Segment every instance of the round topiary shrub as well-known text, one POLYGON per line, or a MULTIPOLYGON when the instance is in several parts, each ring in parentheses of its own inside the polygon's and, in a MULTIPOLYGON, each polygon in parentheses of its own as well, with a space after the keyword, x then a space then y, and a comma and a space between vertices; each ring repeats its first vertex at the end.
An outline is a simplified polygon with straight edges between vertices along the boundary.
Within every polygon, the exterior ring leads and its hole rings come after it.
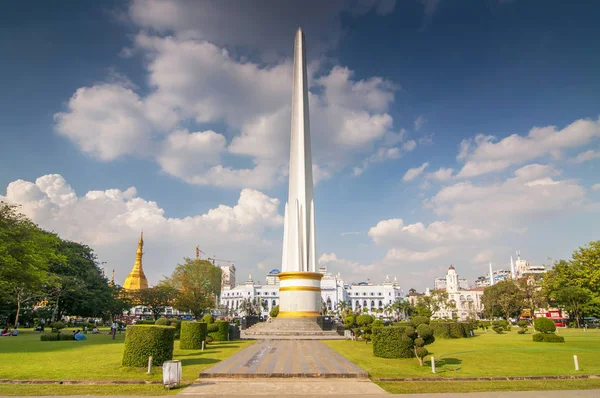
POLYGON ((554 323, 551 319, 543 317, 539 317, 541 318, 536 318, 534 322, 534 326, 535 330, 541 333, 553 333, 556 331, 556 327, 554 323))
POLYGON ((344 318, 344 326, 346 329, 350 329, 354 327, 356 323, 356 317, 353 315, 349 315, 344 318))
POLYGON ((527 328, 529 324, 527 320, 520 320, 517 322, 517 326, 519 326, 521 328, 527 328))
POLYGON ((214 322, 214 318, 212 314, 205 314, 202 318, 201 322, 204 322, 210 324, 214 322))
POLYGON ((356 322, 358 326, 365 326, 369 325, 373 322, 374 318, 371 315, 365 314, 357 316, 356 318, 356 322))
POLYGON ((384 326, 384 322, 382 320, 378 319, 377 319, 373 321, 371 325, 371 328, 379 327, 383 327, 384 326))
POLYGON ((213 333, 218 332, 218 325, 215 323, 209 323, 211 324, 207 324, 207 332, 209 333, 213 333))
POLYGON ((411 318, 410 322, 412 326, 416 328, 417 327, 422 324, 430 324, 430 320, 428 317, 422 316, 415 316, 411 318))
POLYGON ((276 318, 278 316, 279 312, 279 305, 275 305, 271 310, 269 314, 271 318, 276 318))
POLYGON ((66 326, 63 322, 57 321, 52 323, 48 326, 50 326, 52 330, 52 332, 60 332, 60 330, 65 328, 66 326))
POLYGON ((161 317, 155 321, 155 325, 165 326, 169 326, 170 322, 167 318, 163 317, 161 317))
POLYGON ((202 342, 206 340, 207 332, 207 324, 202 322, 181 322, 180 343, 180 349, 198 349, 202 348, 202 342))
POLYGON ((164 361, 172 360, 173 356, 173 348, 175 327, 152 325, 128 325, 125 340, 125 345, 122 364, 126 366, 139 367, 143 367, 147 365, 149 356, 153 356, 153 364, 160 366, 164 361))

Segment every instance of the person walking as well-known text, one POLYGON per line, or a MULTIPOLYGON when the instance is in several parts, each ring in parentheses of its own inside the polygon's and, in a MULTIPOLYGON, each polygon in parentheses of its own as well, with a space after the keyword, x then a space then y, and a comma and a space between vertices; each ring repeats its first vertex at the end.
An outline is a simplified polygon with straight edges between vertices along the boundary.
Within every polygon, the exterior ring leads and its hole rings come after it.
POLYGON ((118 325, 114 320, 111 326, 112 339, 114 340, 115 339, 118 327, 118 325))

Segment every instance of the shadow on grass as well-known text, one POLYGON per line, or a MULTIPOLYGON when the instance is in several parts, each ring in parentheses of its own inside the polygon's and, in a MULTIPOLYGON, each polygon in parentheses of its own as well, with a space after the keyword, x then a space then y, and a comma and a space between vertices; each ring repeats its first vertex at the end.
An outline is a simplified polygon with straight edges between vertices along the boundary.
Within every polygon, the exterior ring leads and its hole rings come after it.
POLYGON ((222 361, 216 359, 210 358, 196 358, 194 359, 183 359, 181 360, 182 366, 197 365, 203 365, 214 364, 222 361))
MULTIPOLYGON (((436 373, 451 372, 459 371, 462 367, 462 360, 455 358, 444 358, 436 361, 436 373)), ((424 361, 424 365, 431 367, 431 360, 427 361, 424 361)))

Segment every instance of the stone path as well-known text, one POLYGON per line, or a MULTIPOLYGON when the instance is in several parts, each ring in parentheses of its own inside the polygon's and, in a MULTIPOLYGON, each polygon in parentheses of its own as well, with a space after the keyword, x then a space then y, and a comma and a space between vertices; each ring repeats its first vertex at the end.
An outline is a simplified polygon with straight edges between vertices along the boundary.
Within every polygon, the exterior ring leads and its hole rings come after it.
POLYGON ((278 397, 303 396, 309 396, 320 397, 326 395, 348 396, 357 395, 364 397, 387 395, 385 391, 368 379, 323 379, 315 378, 303 379, 279 378, 257 379, 201 379, 177 395, 204 395, 213 397, 218 396, 226 397, 235 396, 274 396, 278 397))
POLYGON ((198 377, 203 378, 337 378, 357 378, 368 379, 368 374, 364 371, 321 342, 309 340, 262 340, 202 372, 198 377))

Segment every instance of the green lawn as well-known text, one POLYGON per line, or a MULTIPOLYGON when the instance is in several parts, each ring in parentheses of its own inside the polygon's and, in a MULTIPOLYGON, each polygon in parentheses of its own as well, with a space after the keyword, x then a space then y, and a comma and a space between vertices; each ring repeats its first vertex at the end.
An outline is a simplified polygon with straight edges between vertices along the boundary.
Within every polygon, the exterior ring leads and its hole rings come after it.
POLYGON ((492 331, 485 333, 476 333, 476 337, 464 339, 438 339, 427 348, 439 363, 436 375, 431 372, 431 364, 428 359, 421 368, 416 359, 393 359, 377 358, 373 356, 371 343, 367 344, 356 341, 325 341, 329 346, 369 373, 371 379, 421 377, 434 378, 451 378, 458 381, 451 383, 425 382, 377 382, 387 391, 395 393, 441 392, 462 391, 491 391, 511 389, 531 390, 535 389, 600 388, 600 380, 517 381, 469 382, 460 382, 461 377, 573 375, 600 374, 600 330, 589 330, 585 332, 574 329, 560 329, 559 334, 565 337, 566 343, 533 343, 531 333, 520 335, 513 331, 499 335, 492 331), (578 372, 574 371, 573 354, 578 356, 580 367, 578 372))
MULTIPOLYGON (((40 333, 29 330, 22 330, 18 337, 0 337, 0 363, 7 366, 0 366, 0 379, 14 379, 29 380, 33 379, 56 380, 123 380, 162 381, 162 373, 160 368, 155 368, 152 375, 146 375, 147 369, 130 368, 121 366, 124 344, 124 333, 118 334, 114 342, 105 330, 97 335, 88 334, 86 341, 71 341, 41 342, 39 337, 40 333)), ((178 340, 175 344, 174 358, 182 361, 183 383, 188 384, 197 379, 199 372, 232 355, 253 343, 252 341, 235 341, 209 344, 203 353, 199 350, 180 350, 178 340)), ((15 391, 15 395, 27 395, 27 392, 34 391, 48 395, 55 391, 57 395, 65 394, 69 391, 77 391, 72 394, 93 394, 95 389, 100 394, 110 395, 110 391, 138 391, 137 395, 154 395, 160 393, 164 394, 162 386, 144 385, 112 386, 94 386, 58 385, 49 387, 38 385, 14 385, 0 384, 0 394, 15 391)), ((62 333, 71 333, 67 330, 62 333)))

